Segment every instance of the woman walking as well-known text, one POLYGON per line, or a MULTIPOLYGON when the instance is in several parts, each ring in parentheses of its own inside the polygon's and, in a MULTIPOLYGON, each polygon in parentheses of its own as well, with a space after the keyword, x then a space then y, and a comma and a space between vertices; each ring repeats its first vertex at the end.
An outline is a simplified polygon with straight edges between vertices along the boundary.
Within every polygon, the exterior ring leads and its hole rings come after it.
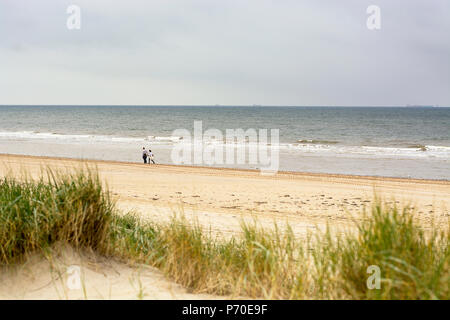
POLYGON ((154 155, 150 149, 149 152, 149 164, 151 163, 155 164, 154 157, 154 155))

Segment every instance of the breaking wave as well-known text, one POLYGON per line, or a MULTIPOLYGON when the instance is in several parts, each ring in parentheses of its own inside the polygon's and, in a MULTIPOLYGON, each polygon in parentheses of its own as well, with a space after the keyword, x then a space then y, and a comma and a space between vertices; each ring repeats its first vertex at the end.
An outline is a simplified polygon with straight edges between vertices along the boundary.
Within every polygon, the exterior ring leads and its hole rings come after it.
MULTIPOLYGON (((278 145, 271 145, 272 148, 277 148, 281 151, 302 155, 335 156, 342 156, 368 158, 373 157, 384 158, 382 157, 397 158, 438 158, 446 160, 450 160, 450 146, 440 146, 416 144, 406 145, 402 147, 364 146, 362 145, 358 146, 346 145, 338 141, 306 139, 302 139, 294 143, 281 143, 278 145)), ((98 143, 105 144, 130 145, 134 144, 139 145, 159 145, 169 147, 179 143, 185 143, 189 144, 194 142, 186 140, 179 136, 162 136, 130 137, 107 135, 75 134, 65 134, 46 132, 24 131, 18 132, 0 132, 0 139, 14 141, 41 141, 47 143, 62 143, 87 144, 98 143)), ((211 139, 203 142, 207 145, 224 146, 228 143, 225 139, 211 139)), ((247 147, 253 144, 246 139, 244 143, 247 147)))

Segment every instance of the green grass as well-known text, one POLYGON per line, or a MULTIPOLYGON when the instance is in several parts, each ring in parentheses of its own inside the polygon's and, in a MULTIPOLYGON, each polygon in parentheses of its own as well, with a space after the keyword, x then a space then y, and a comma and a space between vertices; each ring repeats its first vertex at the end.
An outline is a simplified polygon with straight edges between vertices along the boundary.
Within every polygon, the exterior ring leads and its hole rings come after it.
POLYGON ((256 223, 242 223, 242 234, 227 240, 215 237, 198 226, 197 222, 189 222, 182 216, 174 215, 169 223, 161 224, 141 220, 137 215, 122 214, 118 211, 94 170, 83 170, 73 174, 55 174, 48 170, 47 176, 38 180, 5 178, 0 180, 0 265, 22 263, 30 253, 46 249, 58 242, 67 243, 77 248, 90 248, 105 256, 114 256, 130 263, 142 263, 157 267, 171 279, 195 292, 242 297, 273 299, 449 299, 449 231, 433 226, 426 233, 414 223, 413 212, 406 210, 400 212, 394 207, 384 207, 379 200, 370 214, 364 216, 363 222, 357 224, 357 232, 335 235, 329 230, 316 234, 305 241, 297 240, 289 227, 264 230, 256 223), (380 268, 381 274, 380 289, 369 289, 367 285, 368 267, 374 265, 380 268))
POLYGON ((107 253, 108 242, 115 210, 114 205, 109 197, 109 193, 103 191, 102 185, 97 175, 88 170, 69 175, 57 174, 48 169, 46 176, 37 181, 25 180, 20 182, 15 179, 7 177, 0 180, 0 264, 9 264, 19 261, 35 250, 44 249, 56 242, 66 242, 77 248, 82 247, 90 247, 102 253, 107 253))
POLYGON ((414 224, 412 212, 406 210, 399 212, 396 207, 386 210, 379 205, 373 208, 371 218, 358 226, 359 232, 359 237, 346 237, 343 242, 343 246, 337 252, 339 256, 338 265, 341 278, 346 279, 344 290, 353 297, 365 299, 450 299, 449 285, 450 279, 450 269, 449 232, 440 231, 435 227, 427 234, 414 224), (368 265, 377 265, 381 268, 382 280, 382 290, 367 290, 365 284, 359 280, 368 274, 366 270, 368 265))

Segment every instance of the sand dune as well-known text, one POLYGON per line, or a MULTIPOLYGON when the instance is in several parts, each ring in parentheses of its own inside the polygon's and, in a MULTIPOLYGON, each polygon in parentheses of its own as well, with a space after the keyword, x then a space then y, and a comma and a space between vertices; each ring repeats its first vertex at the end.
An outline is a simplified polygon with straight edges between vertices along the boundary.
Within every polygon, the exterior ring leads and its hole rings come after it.
POLYGON ((0 273, 0 299, 102 299, 215 299, 216 297, 209 295, 187 293, 186 289, 166 279, 162 273, 156 269, 151 267, 140 265, 131 266, 112 259, 107 259, 88 251, 78 252, 68 247, 56 248, 43 257, 41 254, 30 257, 24 265, 10 267, 3 267, 0 273), (78 275, 80 280, 75 280, 78 275))
MULTIPOLYGON (((296 173, 279 173, 273 176, 262 176, 256 171, 127 163, 100 161, 87 161, 88 165, 97 167, 100 175, 110 189, 119 207, 125 211, 133 211, 148 219, 166 222, 174 212, 182 212, 190 219, 197 219, 202 226, 221 236, 228 236, 239 232, 241 219, 248 220, 255 218, 265 227, 272 227, 274 222, 281 224, 288 222, 300 238, 329 224, 332 228, 345 229, 353 227, 353 220, 361 219, 362 210, 371 206, 375 193, 387 201, 400 207, 410 205, 414 207, 420 224, 425 228, 435 221, 442 221, 442 226, 448 225, 450 202, 450 181, 440 181, 296 173)), ((215 296, 191 294, 176 284, 167 280, 160 272, 152 268, 131 266, 112 260, 99 257, 91 253, 78 253, 65 249, 48 257, 33 257, 24 265, 0 272, 0 299, 139 299, 209 299, 215 296), (67 269, 71 265, 80 265, 85 282, 85 290, 69 290, 66 285, 67 269)), ((72 170, 81 166, 85 163, 77 160, 24 156, 0 155, 0 176, 10 173, 17 175, 25 171, 35 178, 47 167, 57 170, 72 170)))

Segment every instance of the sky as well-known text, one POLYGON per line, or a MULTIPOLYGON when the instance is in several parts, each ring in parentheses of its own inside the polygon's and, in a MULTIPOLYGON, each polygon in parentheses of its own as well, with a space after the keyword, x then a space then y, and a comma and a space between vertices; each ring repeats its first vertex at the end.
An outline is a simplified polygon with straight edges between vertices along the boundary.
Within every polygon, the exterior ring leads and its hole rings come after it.
POLYGON ((38 0, 0 0, 0 104, 111 105, 217 105, 364 106, 393 106, 410 104, 450 106, 450 0, 155 0, 38 0), (81 29, 67 29, 67 7, 77 5, 81 11, 81 29), (380 7, 381 29, 369 30, 366 24, 369 15, 366 11, 371 4, 380 7))

